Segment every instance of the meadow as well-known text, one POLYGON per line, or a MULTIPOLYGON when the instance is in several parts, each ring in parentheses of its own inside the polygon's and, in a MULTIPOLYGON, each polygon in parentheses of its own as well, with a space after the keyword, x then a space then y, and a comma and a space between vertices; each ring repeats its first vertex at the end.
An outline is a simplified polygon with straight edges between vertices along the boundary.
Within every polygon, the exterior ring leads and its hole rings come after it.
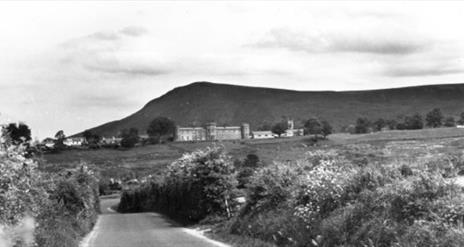
POLYGON ((198 142, 170 143, 166 144, 141 146, 126 150, 106 149, 84 150, 71 150, 53 154, 46 154, 41 157, 44 162, 40 163, 41 169, 52 171, 58 171, 64 168, 71 168, 82 162, 93 163, 104 177, 123 178, 123 177, 134 178, 160 172, 168 165, 186 153, 210 146, 220 146, 235 159, 242 160, 250 153, 256 154, 264 164, 269 164, 276 162, 290 162, 303 158, 305 153, 311 150, 333 148, 351 152, 351 156, 362 156, 373 160, 392 159, 401 159, 405 160, 412 159, 421 153, 432 151, 436 153, 455 153, 464 147, 460 139, 464 137, 464 129, 452 128, 439 128, 435 129, 392 131, 377 132, 370 134, 359 134, 355 135, 343 133, 334 134, 329 136, 328 140, 323 140, 313 143, 310 136, 257 140, 243 140, 216 142, 198 142), (392 152, 388 155, 379 154, 380 150, 386 147, 392 152), (361 149, 367 143, 370 148, 361 149))

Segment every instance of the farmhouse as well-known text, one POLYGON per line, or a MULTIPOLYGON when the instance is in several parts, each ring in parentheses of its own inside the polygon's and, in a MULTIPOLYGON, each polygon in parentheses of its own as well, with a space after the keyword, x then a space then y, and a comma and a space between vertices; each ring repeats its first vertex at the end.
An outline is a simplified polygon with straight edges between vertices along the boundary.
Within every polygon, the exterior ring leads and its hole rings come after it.
POLYGON ((274 137, 278 136, 270 131, 253 131, 252 134, 252 138, 255 139, 265 139, 276 138, 274 137))
POLYGON ((71 147, 75 147, 82 146, 85 142, 85 138, 81 137, 68 137, 70 138, 66 138, 63 142, 64 145, 71 147))
MULTIPOLYGON (((292 120, 288 120, 287 123, 287 130, 280 136, 282 137, 286 137, 303 136, 304 134, 304 129, 295 129, 294 126, 294 121, 292 120)), ((252 134, 252 138, 255 139, 265 139, 274 138, 278 136, 270 131, 253 131, 252 134)))
POLYGON ((250 128, 248 123, 244 123, 240 126, 230 126, 218 127, 215 122, 210 122, 204 127, 176 127, 176 141, 194 141, 227 140, 246 139, 250 139, 250 128))

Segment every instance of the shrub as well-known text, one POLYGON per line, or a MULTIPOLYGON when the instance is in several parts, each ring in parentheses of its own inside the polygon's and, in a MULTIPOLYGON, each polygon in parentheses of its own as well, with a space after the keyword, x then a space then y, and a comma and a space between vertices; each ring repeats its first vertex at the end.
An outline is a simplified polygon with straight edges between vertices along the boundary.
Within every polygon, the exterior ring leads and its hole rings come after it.
POLYGON ((186 221, 198 221, 204 218, 209 214, 230 215, 233 208, 233 204, 232 200, 237 182, 235 176, 235 171, 231 158, 225 154, 221 148, 209 148, 182 155, 182 157, 171 164, 162 179, 158 178, 153 179, 136 190, 124 192, 121 199, 119 210, 126 212, 153 210, 162 212, 179 219, 186 221))
POLYGON ((80 239, 84 234, 90 231, 96 220, 99 207, 97 179, 92 170, 83 165, 78 169, 73 169, 59 175, 43 173, 37 169, 37 164, 33 159, 25 158, 23 146, 17 146, 13 145, 3 138, 0 139, 0 241, 3 245, 19 247, 24 246, 62 246, 77 247, 80 239))

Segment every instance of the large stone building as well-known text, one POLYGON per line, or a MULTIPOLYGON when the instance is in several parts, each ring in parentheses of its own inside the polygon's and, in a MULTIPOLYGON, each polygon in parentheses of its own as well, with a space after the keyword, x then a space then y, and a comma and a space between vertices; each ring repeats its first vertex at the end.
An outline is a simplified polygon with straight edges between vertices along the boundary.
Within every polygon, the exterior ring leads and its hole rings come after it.
POLYGON ((202 141, 223 140, 250 139, 250 127, 248 123, 244 123, 240 126, 218 126, 213 122, 208 124, 204 127, 176 127, 176 141, 202 141))

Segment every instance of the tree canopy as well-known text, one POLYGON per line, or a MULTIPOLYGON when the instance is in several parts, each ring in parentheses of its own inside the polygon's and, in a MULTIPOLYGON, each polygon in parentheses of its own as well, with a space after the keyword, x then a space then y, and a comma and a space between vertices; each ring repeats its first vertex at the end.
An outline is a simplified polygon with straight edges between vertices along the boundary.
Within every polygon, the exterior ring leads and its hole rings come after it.
POLYGON ((157 143, 159 143, 165 138, 174 138, 176 126, 174 122, 168 118, 160 116, 152 120, 147 130, 147 134, 149 135, 152 140, 156 140, 157 143))
POLYGON ((277 134, 280 138, 281 136, 287 129, 287 123, 285 122, 279 122, 275 124, 272 127, 271 131, 275 134, 277 134))
POLYGON ((365 133, 369 132, 370 125, 370 121, 366 118, 358 118, 356 122, 355 129, 355 133, 365 133))
POLYGON ((28 142, 31 140, 31 131, 29 127, 25 124, 23 123, 15 124, 17 123, 10 123, 5 127, 6 131, 6 132, 13 142, 17 144, 21 143, 28 142))
POLYGON ((316 118, 310 118, 305 122, 304 127, 307 134, 318 135, 318 134, 322 134, 322 123, 316 118))
POLYGON ((442 122, 444 118, 444 117, 440 109, 438 108, 434 108, 433 110, 427 113, 426 118, 426 125, 429 127, 436 128, 442 126, 442 122))
POLYGON ((121 146, 127 148, 131 148, 135 146, 135 144, 137 144, 139 140, 138 129, 134 128, 129 128, 131 129, 122 129, 120 137, 122 138, 121 142, 121 146))

